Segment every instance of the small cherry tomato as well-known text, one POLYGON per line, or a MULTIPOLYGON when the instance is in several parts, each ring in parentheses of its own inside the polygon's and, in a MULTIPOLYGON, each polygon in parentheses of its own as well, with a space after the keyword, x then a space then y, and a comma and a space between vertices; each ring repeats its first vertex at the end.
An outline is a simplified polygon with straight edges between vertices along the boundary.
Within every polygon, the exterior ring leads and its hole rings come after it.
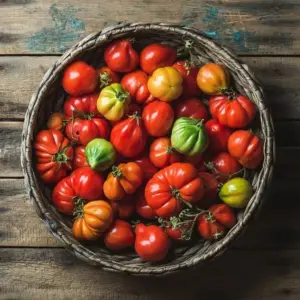
POLYGON ((96 70, 83 61, 77 61, 72 64, 65 69, 63 76, 62 83, 63 87, 67 93, 73 96, 80 96, 86 94, 93 93, 97 86, 98 82, 98 78, 96 70))
POLYGON ((136 212, 141 216, 146 219, 154 219, 156 215, 153 209, 149 206, 145 200, 144 186, 138 190, 136 198, 136 212))
POLYGON ((49 129, 53 129, 62 130, 64 128, 64 124, 65 116, 61 113, 56 112, 56 113, 51 114, 47 122, 47 128, 49 129))
POLYGON ((172 108, 168 103, 160 101, 154 101, 146 106, 143 111, 142 117, 147 131, 149 135, 156 137, 160 137, 165 136, 169 133, 172 127, 174 119, 174 112, 172 108))
POLYGON ((108 86, 113 83, 117 83, 120 81, 119 76, 116 72, 112 71, 108 66, 104 66, 97 70, 100 82, 100 89, 101 89, 108 86))
POLYGON ((144 181, 146 181, 152 178, 152 177, 158 170, 151 162, 149 158, 147 156, 143 156, 139 158, 134 161, 140 166, 143 171, 143 175, 144 181))
POLYGON ((106 49, 104 53, 104 59, 109 68, 114 71, 124 73, 131 72, 136 69, 139 63, 139 57, 136 51, 133 49, 132 44, 129 40, 118 40, 111 43, 106 49))
POLYGON ((107 248, 108 248, 114 251, 119 251, 128 248, 132 247, 134 244, 134 236, 131 225, 127 222, 122 220, 116 219, 112 225, 106 232, 104 236, 104 242, 107 248))
POLYGON ((189 98, 184 100, 180 98, 176 104, 175 111, 176 118, 185 117, 193 118, 201 120, 207 120, 208 116, 208 112, 205 106, 200 99, 193 97, 195 98, 189 98))
POLYGON ((178 243, 185 243, 191 240, 191 235, 190 231, 192 230, 193 223, 192 221, 187 223, 186 223, 175 229, 173 229, 171 225, 164 228, 168 236, 174 241, 178 243))
POLYGON ((217 222, 221 224, 227 228, 232 228, 236 223, 236 217, 233 211, 228 205, 224 204, 217 204, 213 205, 208 209, 211 213, 213 217, 217 222))
POLYGON ((144 261, 157 262, 163 260, 166 256, 168 252, 170 244, 168 238, 167 234, 163 230, 163 229, 157 226, 153 225, 146 226, 141 223, 136 226, 135 233, 136 233, 135 248, 137 253, 144 261))
POLYGON ((154 43, 147 46, 141 51, 140 58, 140 63, 141 67, 146 73, 151 74, 157 69, 161 67, 171 66, 175 61, 176 59, 177 54, 175 49, 169 46, 157 43, 154 43))
POLYGON ((197 230, 200 235, 205 239, 210 240, 217 240, 224 236, 226 230, 225 226, 221 224, 215 220, 211 213, 208 213, 200 215, 197 221, 197 230))
POLYGON ((72 162, 73 170, 84 167, 88 167, 89 166, 86 160, 85 151, 85 147, 81 145, 74 147, 73 161, 72 162))

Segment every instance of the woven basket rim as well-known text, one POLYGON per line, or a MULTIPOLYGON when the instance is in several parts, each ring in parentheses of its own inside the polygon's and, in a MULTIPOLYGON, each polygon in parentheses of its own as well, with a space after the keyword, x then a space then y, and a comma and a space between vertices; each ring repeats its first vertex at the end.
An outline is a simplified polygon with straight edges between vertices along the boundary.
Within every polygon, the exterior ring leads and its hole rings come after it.
POLYGON ((261 88, 251 74, 246 65, 240 63, 236 57, 225 47, 218 45, 196 29, 187 29, 177 25, 145 23, 122 23, 106 29, 100 32, 91 34, 71 48, 57 60, 51 68, 47 71, 37 89, 33 95, 29 104, 25 117, 22 134, 21 153, 21 163, 24 175, 25 184, 29 197, 35 205, 40 218, 45 222, 52 234, 64 243, 65 247, 71 251, 78 257, 94 265, 100 266, 104 269, 114 271, 122 271, 133 274, 144 274, 159 275, 173 272, 195 266, 206 261, 214 258, 225 251, 230 244, 241 234, 248 223, 257 212, 263 197, 262 193, 265 192, 271 180, 273 173, 273 167, 275 160, 275 146, 273 122, 269 111, 265 106, 263 93, 261 88), (260 100, 260 115, 262 123, 267 129, 265 133, 265 149, 264 166, 260 174, 260 182, 259 187, 255 193, 258 197, 247 208, 242 218, 239 222, 239 225, 230 230, 219 245, 209 252, 196 257, 189 261, 166 266, 157 265, 140 267, 133 265, 124 265, 120 263, 104 260, 80 243, 64 234, 64 229, 56 227, 56 218, 47 209, 39 199, 43 197, 36 186, 37 182, 34 169, 31 162, 33 133, 35 120, 37 114, 39 103, 47 89, 44 84, 54 79, 56 75, 60 72, 82 52, 97 46, 102 40, 111 39, 119 33, 134 33, 140 30, 150 32, 153 30, 164 32, 175 32, 186 38, 200 39, 211 45, 220 52, 220 57, 231 61, 234 65, 238 65, 242 73, 249 81, 250 86, 256 87, 257 96, 260 100))

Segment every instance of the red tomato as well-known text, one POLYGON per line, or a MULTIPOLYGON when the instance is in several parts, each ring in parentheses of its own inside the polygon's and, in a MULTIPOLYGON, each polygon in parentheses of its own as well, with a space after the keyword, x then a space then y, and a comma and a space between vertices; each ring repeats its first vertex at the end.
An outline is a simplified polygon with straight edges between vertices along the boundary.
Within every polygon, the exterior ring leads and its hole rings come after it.
POLYGON ((161 137, 163 138, 159 138, 155 139, 153 143, 151 144, 149 153, 149 157, 154 166, 158 167, 159 168, 163 168, 173 163, 178 162, 180 161, 181 157, 179 153, 174 149, 172 147, 170 138, 166 137, 161 137))
POLYGON ((197 79, 198 69, 198 68, 194 66, 191 62, 180 60, 182 61, 178 61, 172 66, 175 68, 180 72, 183 78, 183 92, 182 94, 186 97, 193 97, 199 94, 200 91, 199 91, 196 79, 197 79))
POLYGON ((139 57, 136 51, 133 49, 132 44, 129 40, 118 40, 111 43, 106 49, 104 53, 104 59, 109 68, 114 71, 124 73, 131 72, 136 69, 139 63, 139 57))
POLYGON ((178 100, 175 108, 175 112, 176 118, 184 117, 188 117, 203 120, 201 119, 206 120, 208 117, 208 112, 204 104, 197 98, 189 98, 185 100, 181 99, 178 100))
POLYGON ((261 139, 257 136, 251 132, 246 130, 238 130, 231 135, 228 141, 228 149, 230 154, 243 166, 250 169, 254 169, 258 167, 261 163, 263 159, 263 143, 261 139))
POLYGON ((184 162, 190 163, 195 166, 198 167, 198 166, 203 164, 203 153, 200 153, 200 154, 193 156, 184 156, 184 162))
POLYGON ((82 61, 77 61, 72 64, 65 69, 63 76, 62 83, 63 87, 67 93, 73 96, 80 96, 84 94, 94 93, 98 83, 98 78, 97 73, 94 68, 90 66, 86 63, 82 61))
POLYGON ((185 230, 187 230, 191 228, 192 224, 192 222, 188 223, 185 224, 185 225, 175 229, 172 229, 172 226, 169 226, 165 228, 167 234, 173 241, 181 243, 187 242, 191 239, 187 238, 185 238, 184 234, 185 230))
POLYGON ((114 126, 111 132, 110 138, 111 142, 117 151, 124 157, 128 157, 132 158, 138 156, 143 151, 147 141, 147 137, 143 122, 138 114, 134 114, 123 121, 114 126))
POLYGON ((86 146, 90 141, 96 138, 101 138, 108 139, 109 137, 110 129, 107 121, 103 119, 96 118, 92 118, 87 120, 80 119, 76 119, 68 123, 65 131, 68 138, 74 141, 79 144, 86 146))
POLYGON ((153 208, 157 216, 164 217, 168 217, 176 215, 181 211, 182 205, 182 201, 197 203, 203 197, 204 191, 204 185, 202 180, 198 176, 196 168, 192 165, 188 163, 175 163, 156 173, 148 182, 145 189, 145 197, 146 201, 151 208, 153 208))
POLYGON ((157 137, 161 137, 167 135, 170 131, 172 127, 174 119, 174 113, 172 107, 168 103, 161 101, 154 101, 146 106, 143 111, 142 117, 147 131, 151 136, 157 137))
POLYGON ((144 72, 140 70, 137 70, 124 76, 121 81, 121 85, 130 93, 131 98, 135 100, 140 104, 148 103, 154 100, 154 98, 150 93, 147 86, 148 79, 148 75, 144 72))
POLYGON ((209 137, 209 150, 216 153, 221 152, 227 151, 227 146, 228 140, 232 132, 233 131, 229 128, 225 126, 220 124, 217 120, 213 119, 211 119, 205 123, 205 127, 207 131, 207 133, 209 137))
POLYGON ((133 215, 135 208, 135 202, 133 198, 135 196, 131 195, 128 195, 120 201, 111 201, 110 203, 113 209, 115 216, 120 218, 121 219, 128 219, 133 215))
POLYGON ((100 174, 87 167, 76 169, 70 176, 69 176, 61 180, 55 187, 52 194, 52 198, 53 202, 56 207, 60 212, 68 214, 72 214, 77 205, 83 204, 82 200, 83 201, 90 201, 100 199, 103 195, 103 186, 104 180, 101 174, 100 174))
POLYGON ((152 178, 152 177, 158 170, 151 162, 147 156, 142 156, 142 157, 135 160, 136 163, 140 166, 143 171, 144 176, 144 180, 148 180, 152 178))
POLYGON ((112 249, 110 250, 117 251, 122 250, 126 248, 132 247, 134 244, 134 236, 131 225, 127 222, 122 220, 116 219, 112 226, 107 230, 104 236, 104 242, 107 248, 112 249))
POLYGON ((84 167, 88 167, 89 166, 86 160, 85 151, 85 147, 80 145, 75 147, 74 148, 74 152, 72 165, 74 170, 80 168, 84 167))
POLYGON ((155 43, 154 43, 147 46, 141 51, 140 56, 140 63, 142 70, 149 74, 151 74, 157 69, 161 67, 172 66, 172 65, 175 61, 177 56, 176 50, 166 45, 155 43))
POLYGON ((155 214, 154 210, 149 206, 145 200, 145 196, 144 187, 143 187, 139 189, 136 196, 136 212, 141 216, 146 219, 154 219, 156 215, 155 214))
POLYGON ((97 72, 99 76, 100 84, 100 88, 103 88, 113 83, 117 83, 120 81, 119 76, 116 72, 112 71, 109 67, 105 66, 104 66, 97 70, 97 72))
POLYGON ((224 226, 215 220, 211 215, 212 214, 202 214, 204 215, 200 215, 197 221, 197 230, 201 236, 205 239, 210 240, 216 240, 224 236, 226 230, 225 226, 224 226))
POLYGON ((163 260, 166 256, 168 252, 170 243, 169 242, 167 234, 160 227, 153 225, 146 226, 141 223, 136 226, 135 232, 136 234, 135 246, 135 250, 142 259, 146 261, 155 262, 163 260))
POLYGON ((63 178, 67 176, 68 171, 71 170, 71 164, 73 156, 73 150, 68 139, 57 129, 51 129, 47 130, 43 130, 39 132, 35 139, 34 147, 37 160, 36 168, 43 181, 47 183, 53 183, 57 182, 63 178))
POLYGON ((136 113, 140 115, 141 115, 142 111, 142 110, 141 106, 135 103, 131 103, 133 102, 129 103, 127 111, 127 115, 132 115, 136 113))
POLYGON ((246 126, 250 124, 254 118, 256 112, 256 108, 255 104, 248 99, 248 98, 241 95, 233 96, 232 98, 224 95, 217 96, 211 96, 209 103, 209 107, 211 115, 219 121, 223 125, 227 126, 231 128, 241 128, 246 126))
POLYGON ((233 227, 236 223, 236 217, 233 210, 227 205, 225 204, 216 204, 210 207, 209 206, 209 211, 210 211, 214 219, 219 223, 227 228, 229 228, 233 227))
POLYGON ((79 97, 75 97, 69 96, 65 102, 64 105, 64 112, 65 116, 69 118, 81 116, 92 117, 96 116, 97 117, 101 117, 102 115, 98 112, 97 107, 96 105, 99 94, 98 93, 94 93, 94 94, 87 95, 79 97))
POLYGON ((215 175, 205 172, 199 172, 198 174, 201 179, 203 180, 204 186, 204 195, 197 205, 198 207, 205 208, 209 207, 216 200, 218 192, 218 189, 219 183, 215 176, 215 175))

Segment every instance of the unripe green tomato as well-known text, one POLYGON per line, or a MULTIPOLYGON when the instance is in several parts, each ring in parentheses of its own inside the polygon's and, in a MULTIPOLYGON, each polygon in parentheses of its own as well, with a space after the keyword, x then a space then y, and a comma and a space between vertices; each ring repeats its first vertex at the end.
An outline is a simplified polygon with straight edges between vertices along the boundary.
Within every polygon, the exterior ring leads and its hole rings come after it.
POLYGON ((242 208, 246 207, 253 194, 253 190, 251 185, 247 180, 243 178, 238 177, 230 180, 223 185, 219 193, 219 196, 222 201, 231 207, 236 208, 242 208))

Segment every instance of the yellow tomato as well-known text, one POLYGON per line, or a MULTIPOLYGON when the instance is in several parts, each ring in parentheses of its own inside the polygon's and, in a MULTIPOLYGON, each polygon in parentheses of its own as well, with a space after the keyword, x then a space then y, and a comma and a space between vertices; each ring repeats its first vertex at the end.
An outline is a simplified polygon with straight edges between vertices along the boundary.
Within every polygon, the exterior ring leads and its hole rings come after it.
POLYGON ((183 89, 182 86, 183 79, 180 73, 175 68, 171 67, 165 67, 156 69, 148 81, 148 89, 154 97, 166 102, 170 102, 178 98, 181 94, 183 89))

